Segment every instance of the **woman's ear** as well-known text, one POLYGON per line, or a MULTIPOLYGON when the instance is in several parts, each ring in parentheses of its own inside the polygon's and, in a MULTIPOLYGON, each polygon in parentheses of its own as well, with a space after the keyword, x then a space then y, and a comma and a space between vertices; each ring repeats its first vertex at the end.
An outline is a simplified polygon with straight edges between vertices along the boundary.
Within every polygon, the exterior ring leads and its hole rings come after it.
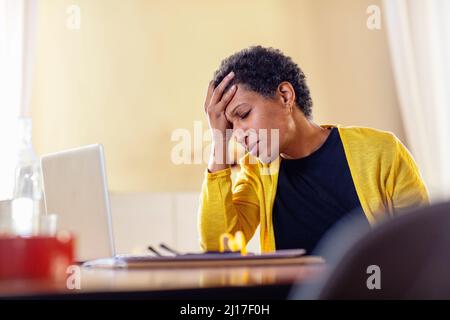
POLYGON ((281 83, 280 83, 278 87, 277 92, 284 106, 288 108, 289 111, 292 111, 293 105, 294 107, 296 97, 295 96, 295 91, 293 87, 289 82, 285 81, 281 83))

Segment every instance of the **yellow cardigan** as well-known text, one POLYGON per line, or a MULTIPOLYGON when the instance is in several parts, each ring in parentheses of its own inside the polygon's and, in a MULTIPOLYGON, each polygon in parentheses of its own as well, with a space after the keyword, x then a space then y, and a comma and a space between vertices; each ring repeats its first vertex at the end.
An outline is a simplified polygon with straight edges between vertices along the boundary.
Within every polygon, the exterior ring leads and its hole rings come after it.
MULTIPOLYGON (((428 193, 417 166, 409 152, 394 134, 376 129, 360 127, 345 127, 338 125, 322 125, 322 127, 337 127, 341 138, 355 188, 363 210, 370 224, 373 225, 386 217, 394 214, 407 207, 429 204, 428 193)), ((225 232, 234 233, 239 230, 243 231, 246 239, 251 239, 256 229, 260 224, 260 244, 262 252, 270 252, 275 250, 275 241, 272 220, 272 208, 277 188, 278 173, 280 158, 269 164, 263 164, 248 154, 240 160, 241 169, 233 187, 231 177, 231 169, 228 168, 217 172, 211 173, 206 170, 200 198, 199 217, 200 245, 203 250, 219 250, 219 235, 225 232)))

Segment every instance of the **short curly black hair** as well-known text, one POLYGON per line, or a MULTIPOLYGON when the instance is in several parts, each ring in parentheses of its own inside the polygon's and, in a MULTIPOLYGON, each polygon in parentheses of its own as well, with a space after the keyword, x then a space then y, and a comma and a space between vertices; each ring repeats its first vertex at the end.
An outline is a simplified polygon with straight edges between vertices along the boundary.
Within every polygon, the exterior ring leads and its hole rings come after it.
POLYGON ((229 86, 240 83, 244 85, 249 89, 258 93, 266 97, 273 97, 280 83, 284 81, 288 82, 293 86, 296 96, 296 104, 306 117, 310 117, 312 110, 312 100, 310 95, 310 91, 306 83, 306 77, 297 64, 289 57, 283 54, 280 50, 272 48, 267 48, 260 46, 254 46, 244 49, 233 54, 222 61, 220 67, 214 74, 214 86, 216 87, 229 72, 234 71, 235 76, 229 86))

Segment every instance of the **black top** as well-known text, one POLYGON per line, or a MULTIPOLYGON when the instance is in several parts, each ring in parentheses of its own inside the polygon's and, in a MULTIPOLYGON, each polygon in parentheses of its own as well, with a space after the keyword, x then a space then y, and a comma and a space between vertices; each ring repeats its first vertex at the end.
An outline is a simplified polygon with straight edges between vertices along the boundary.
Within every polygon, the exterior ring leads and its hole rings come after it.
POLYGON ((276 249, 285 249, 302 248, 311 252, 321 238, 331 226, 346 214, 356 209, 361 208, 344 151, 338 128, 332 128, 327 139, 320 148, 308 156, 300 159, 290 160, 282 159, 281 161, 276 195, 273 208, 273 220, 276 249))

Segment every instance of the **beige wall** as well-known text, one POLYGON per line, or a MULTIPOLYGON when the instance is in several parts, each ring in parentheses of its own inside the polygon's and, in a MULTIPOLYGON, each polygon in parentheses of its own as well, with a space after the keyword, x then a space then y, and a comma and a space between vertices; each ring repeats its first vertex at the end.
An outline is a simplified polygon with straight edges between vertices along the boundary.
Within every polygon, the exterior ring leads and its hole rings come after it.
POLYGON ((170 159, 171 149, 177 143, 170 141, 171 133, 178 128, 193 130, 193 121, 200 120, 207 126, 202 109, 206 85, 221 59, 235 51, 253 44, 278 47, 296 60, 308 76, 314 101, 314 117, 317 122, 370 126, 393 131, 403 140, 404 134, 397 104, 384 31, 369 31, 366 27, 366 6, 380 2, 373 0, 212 1, 92 0, 41 0, 39 12, 37 57, 32 104, 35 146, 39 154, 101 141, 105 146, 110 188, 117 192, 166 191, 199 190, 205 165, 173 165, 170 159), (72 3, 81 7, 81 30, 71 30, 66 27, 66 9, 72 3))

